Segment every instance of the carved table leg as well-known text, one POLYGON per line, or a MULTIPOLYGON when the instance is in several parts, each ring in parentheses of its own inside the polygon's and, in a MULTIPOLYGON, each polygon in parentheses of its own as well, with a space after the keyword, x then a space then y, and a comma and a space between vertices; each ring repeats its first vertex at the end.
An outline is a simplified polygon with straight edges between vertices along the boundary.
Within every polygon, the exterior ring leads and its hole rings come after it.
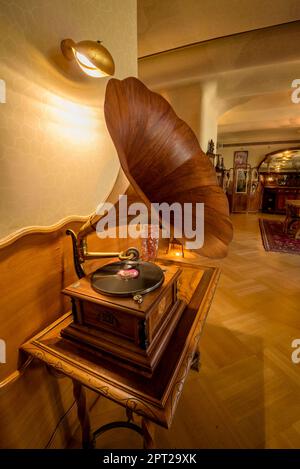
POLYGON ((131 409, 127 408, 126 409, 126 415, 129 423, 130 422, 134 422, 134 418, 133 411, 131 409))
POLYGON ((141 425, 143 433, 144 440, 143 443, 143 448, 146 449, 153 449, 155 448, 154 437, 154 425, 152 422, 145 418, 143 418, 141 422, 141 425))
POLYGON ((283 233, 285 233, 285 235, 288 231, 289 217, 287 214, 286 217, 283 223, 283 233))
POLYGON ((199 372, 200 370, 201 365, 200 358, 201 356, 199 347, 197 347, 196 351, 195 351, 191 366, 191 370, 192 369, 199 372))
POLYGON ((77 406, 77 414, 80 422, 82 433, 82 447, 85 449, 89 448, 93 448, 93 441, 91 431, 89 415, 87 408, 86 401, 86 396, 84 387, 76 380, 72 380, 73 384, 73 392, 74 396, 77 406))

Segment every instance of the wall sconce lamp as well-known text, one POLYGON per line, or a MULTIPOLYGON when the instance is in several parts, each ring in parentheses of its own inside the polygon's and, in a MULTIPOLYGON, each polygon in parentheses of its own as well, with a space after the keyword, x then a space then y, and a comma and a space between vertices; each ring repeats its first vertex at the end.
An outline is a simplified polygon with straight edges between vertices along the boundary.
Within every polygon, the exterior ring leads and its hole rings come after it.
POLYGON ((175 239, 171 239, 169 243, 167 254, 173 257, 180 257, 184 258, 184 251, 183 246, 179 241, 175 239))
POLYGON ((87 40, 76 43, 71 39, 64 39, 61 43, 61 49, 64 56, 67 60, 75 60, 81 69, 88 75, 96 78, 113 75, 115 71, 115 65, 112 57, 108 50, 101 44, 101 41, 93 41, 87 40))

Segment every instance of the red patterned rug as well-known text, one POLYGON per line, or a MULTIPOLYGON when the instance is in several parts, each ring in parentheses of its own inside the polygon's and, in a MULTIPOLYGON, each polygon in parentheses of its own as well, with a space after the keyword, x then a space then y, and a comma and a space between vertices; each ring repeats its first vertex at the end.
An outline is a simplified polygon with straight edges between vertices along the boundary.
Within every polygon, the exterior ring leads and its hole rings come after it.
POLYGON ((272 251, 281 252, 300 255, 300 239, 294 239, 293 234, 286 234, 282 232, 283 227, 283 223, 277 220, 259 219, 259 223, 260 227, 263 244, 266 251, 272 251))

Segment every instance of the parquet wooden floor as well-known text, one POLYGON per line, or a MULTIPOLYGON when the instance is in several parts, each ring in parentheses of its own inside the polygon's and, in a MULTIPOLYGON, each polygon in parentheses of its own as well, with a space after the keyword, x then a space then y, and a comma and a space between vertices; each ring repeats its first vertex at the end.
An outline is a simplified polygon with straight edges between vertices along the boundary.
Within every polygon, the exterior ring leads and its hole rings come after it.
MULTIPOLYGON (((238 214, 232 216, 234 227, 234 238, 227 258, 216 262, 202 261, 207 265, 220 265, 222 274, 201 341, 202 365, 200 373, 190 371, 171 430, 156 428, 156 440, 159 448, 300 448, 300 364, 293 364, 291 343, 293 339, 300 338, 300 256, 296 255, 266 252, 262 245, 258 223, 258 214, 238 214)), ((100 448, 134 448, 141 447, 140 437, 127 430, 114 430, 102 436, 96 445, 100 448)), ((100 398, 92 413, 92 422, 94 427, 125 416, 124 412, 112 403, 100 398)), ((72 446, 80 444, 78 431, 72 446)))

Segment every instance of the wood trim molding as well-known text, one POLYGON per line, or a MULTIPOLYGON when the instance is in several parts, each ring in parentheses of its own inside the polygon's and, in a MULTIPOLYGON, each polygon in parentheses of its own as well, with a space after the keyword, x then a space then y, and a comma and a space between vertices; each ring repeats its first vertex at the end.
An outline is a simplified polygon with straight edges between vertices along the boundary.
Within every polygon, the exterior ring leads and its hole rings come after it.
POLYGON ((26 360, 21 366, 20 368, 12 373, 7 377, 4 380, 0 381, 0 392, 9 385, 14 383, 15 382, 24 374, 25 370, 29 367, 32 362, 34 358, 35 357, 29 356, 26 360))
POLYGON ((62 228, 67 224, 74 222, 79 222, 83 223, 87 221, 91 215, 83 216, 76 215, 72 215, 62 219, 55 224, 48 226, 31 226, 20 229, 16 231, 1 239, 0 240, 0 250, 12 244, 19 239, 25 236, 32 234, 46 234, 54 232, 62 228))
POLYGON ((267 153, 260 162, 257 166, 258 170, 262 164, 269 156, 274 155, 278 153, 283 153, 281 152, 296 150, 300 150, 300 146, 296 147, 293 147, 278 149, 274 151, 267 153))
POLYGON ((230 143, 222 143, 218 146, 218 150, 222 150, 222 148, 239 147, 255 146, 264 145, 269 145, 290 144, 299 144, 300 140, 299 139, 297 140, 282 140, 268 141, 250 142, 230 143))
MULTIPOLYGON (((278 149, 269 153, 268 152, 265 156, 265 158, 269 156, 274 155, 277 153, 286 152, 284 151, 300 150, 300 146, 296 147, 293 147, 278 149)), ((300 144, 300 141, 299 142, 300 144)))
POLYGON ((234 37, 238 36, 242 36, 246 34, 253 33, 264 30, 264 31, 273 29, 291 24, 296 24, 300 22, 300 19, 275 24, 246 30, 225 35, 221 36, 214 37, 204 40, 189 43, 172 48, 163 50, 138 57, 138 61, 142 61, 142 60, 168 53, 173 52, 184 49, 201 45, 220 40, 234 37))

